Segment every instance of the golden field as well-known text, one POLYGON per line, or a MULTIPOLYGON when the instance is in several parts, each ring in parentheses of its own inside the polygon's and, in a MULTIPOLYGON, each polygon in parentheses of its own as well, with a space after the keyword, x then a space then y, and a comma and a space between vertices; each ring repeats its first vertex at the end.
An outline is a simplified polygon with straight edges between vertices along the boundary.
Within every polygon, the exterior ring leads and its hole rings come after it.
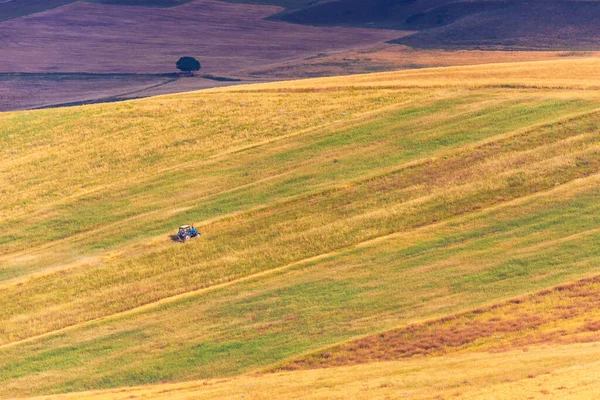
POLYGON ((543 399, 547 398, 568 399, 595 398, 600 394, 597 384, 599 347, 595 345, 570 345, 564 346, 532 348, 526 352, 514 351, 492 354, 478 353, 427 359, 415 359, 402 362, 377 362, 359 366, 249 376, 172 384, 166 384, 92 392, 81 392, 70 395, 42 396, 35 400, 108 399, 112 400, 131 399, 207 399, 219 398, 228 399, 270 399, 275 398, 306 399, 433 399, 543 399))
POLYGON ((500 63, 554 61, 597 57, 599 53, 592 51, 536 51, 468 50, 456 50, 420 49, 402 45, 383 43, 343 51, 323 52, 301 59, 277 63, 267 66, 243 69, 237 73, 238 76, 271 80, 283 80, 320 77, 327 76, 372 73, 377 72, 474 65, 500 63))
POLYGON ((22 397, 77 392, 70 396, 136 396, 208 398, 217 396, 347 398, 399 397, 406 391, 408 398, 483 397, 520 398, 521 394, 574 396, 592 393, 595 347, 597 282, 599 260, 600 108, 600 59, 568 60, 442 68, 231 87, 110 104, 0 114, 0 397, 22 397), (171 239, 178 225, 193 223, 203 232, 201 238, 182 245, 171 239), (573 287, 577 295, 559 285, 591 278, 573 287))

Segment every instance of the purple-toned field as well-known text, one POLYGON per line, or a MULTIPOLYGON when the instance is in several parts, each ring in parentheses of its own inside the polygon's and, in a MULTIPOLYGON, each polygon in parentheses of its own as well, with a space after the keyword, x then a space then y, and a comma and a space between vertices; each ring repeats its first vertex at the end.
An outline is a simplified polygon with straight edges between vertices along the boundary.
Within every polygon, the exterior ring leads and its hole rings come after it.
POLYGON ((115 101, 173 93, 190 91, 242 83, 252 83, 252 81, 226 82, 221 82, 196 76, 183 79, 179 79, 157 75, 130 75, 121 77, 93 75, 93 77, 77 77, 73 79, 63 79, 57 78, 56 73, 32 77, 24 76, 10 79, 0 80, 0 110, 16 110, 69 105, 73 105, 115 101))
MULTIPOLYGON (((300 61, 317 54, 345 52, 357 48, 379 44, 405 34, 397 31, 370 29, 313 27, 266 20, 265 18, 280 11, 280 7, 228 3, 212 0, 198 0, 187 4, 168 8, 158 8, 134 6, 119 6, 76 2, 57 8, 0 23, 0 111, 22 109, 79 102, 110 100, 184 91, 236 83, 196 78, 175 80, 151 75, 176 72, 175 63, 179 57, 187 55, 196 57, 202 64, 200 75, 207 74, 248 78, 247 70, 266 69, 279 64, 300 61), (80 73, 107 74, 105 78, 96 74, 89 82, 80 73), (55 73, 74 73, 78 76, 57 79, 55 73), (36 73, 32 76, 16 78, 9 73, 36 73), (113 76, 122 73, 141 74, 127 78, 113 76)), ((270 80, 263 75, 250 80, 270 80)))
POLYGON ((143 77, 135 79, 115 79, 73 80, 65 81, 49 79, 16 79, 0 81, 0 110, 36 108, 47 106, 54 104, 97 101, 101 99, 110 98, 121 93, 135 93, 151 85, 159 85, 162 81, 149 77, 143 77))
POLYGON ((294 24, 265 19, 283 10, 275 6, 230 3, 213 0, 197 0, 180 6, 164 8, 72 2, 64 6, 0 22, 0 111, 89 102, 107 101, 194 90, 241 83, 431 67, 551 59, 583 56, 581 52, 528 52, 417 50, 399 45, 383 44, 388 41, 409 35, 414 32, 381 29, 322 27, 294 24), (160 74, 177 72, 174 62, 183 55, 194 56, 202 62, 202 69, 196 77, 167 77, 160 74), (203 79, 204 74, 242 80, 203 79), (14 72, 35 74, 15 78, 14 72), (96 74, 88 80, 86 74, 96 74))
POLYGON ((281 9, 277 7, 226 3, 212 0, 199 0, 188 4, 170 8, 158 8, 102 5, 76 2, 56 9, 0 23, 0 72, 43 72, 154 73, 175 72, 175 62, 180 56, 189 55, 198 58, 202 64, 202 72, 234 74, 237 70, 305 57, 319 52, 343 50, 386 41, 403 35, 397 31, 345 28, 313 27, 264 20, 281 9))

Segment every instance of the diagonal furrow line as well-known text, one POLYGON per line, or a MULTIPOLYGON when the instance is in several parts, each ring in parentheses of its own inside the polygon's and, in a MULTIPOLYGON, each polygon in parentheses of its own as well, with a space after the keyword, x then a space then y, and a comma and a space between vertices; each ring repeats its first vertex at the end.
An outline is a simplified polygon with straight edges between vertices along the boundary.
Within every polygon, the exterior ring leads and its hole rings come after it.
MULTIPOLYGON (((243 146, 235 147, 210 156, 204 160, 190 161, 177 164, 177 166, 171 166, 165 167, 148 175, 143 179, 137 182, 147 182, 167 172, 176 170, 197 168, 197 167, 210 165, 232 154, 244 152, 250 150, 291 138, 319 131, 325 129, 357 126, 374 116, 408 105, 422 99, 413 99, 393 104, 373 110, 367 111, 350 120, 340 120, 314 127, 310 127, 285 135, 280 136, 243 146)), ((590 110, 564 115, 552 120, 549 120, 544 123, 534 124, 516 131, 515 134, 530 129, 535 129, 549 123, 557 123, 586 116, 600 111, 600 107, 590 110)), ((53 206, 59 204, 66 204, 71 201, 105 190, 118 187, 122 183, 114 183, 90 189, 78 194, 70 196, 53 203, 53 206)), ((28 215, 28 218, 32 218, 48 210, 51 207, 44 207, 28 215)), ((485 140, 474 144, 487 142, 485 140)), ((455 113, 452 117, 456 117, 455 113)), ((496 135, 500 137, 503 135, 496 135)))
MULTIPOLYGON (((274 201, 267 204, 216 217, 207 221, 194 222, 197 227, 205 226, 215 222, 225 220, 242 215, 254 213, 266 209, 296 202, 338 191, 345 188, 397 173, 405 169, 425 164, 446 156, 475 149, 482 146, 534 131, 549 124, 560 123, 566 123, 591 116, 600 112, 600 108, 589 111, 575 113, 559 117, 553 120, 535 124, 502 134, 495 135, 485 139, 447 150, 443 150, 433 155, 413 160, 386 168, 379 169, 376 173, 349 180, 335 186, 274 201)), ((195 204, 199 200, 208 200, 224 194, 242 190, 280 178, 291 173, 290 170, 282 173, 232 188, 193 199, 195 204)), ((91 232, 87 231, 59 240, 55 241, 30 249, 0 257, 0 261, 5 258, 28 254, 41 250, 52 248, 68 242, 74 242, 79 238, 84 239, 89 236, 91 232)), ((185 204, 179 204, 177 208, 156 210, 130 217, 124 220, 115 222, 96 229, 93 233, 109 230, 124 223, 140 219, 155 214, 166 214, 175 213, 186 209, 185 204)), ((79 262, 74 262, 47 270, 3 282, 0 287, 21 282, 32 276, 37 276, 49 274, 76 266, 79 262)), ((144 240, 157 240, 164 239, 164 234, 153 238, 147 238, 144 240)), ((143 252, 150 252, 158 249, 154 247, 143 252)), ((95 258, 100 261, 104 255, 100 255, 95 258)))
MULTIPOLYGON (((213 164, 232 154, 239 153, 257 148, 283 140, 319 131, 324 129, 350 127, 362 123, 367 119, 380 113, 389 111, 399 107, 405 106, 417 100, 412 100, 393 104, 388 106, 365 112, 350 120, 341 120, 335 121, 314 127, 305 128, 291 133, 244 146, 240 146, 228 149, 209 156, 205 160, 187 161, 164 167, 145 176, 145 177, 136 181, 139 183, 148 182, 157 177, 167 172, 192 169, 213 164)), ((52 207, 59 204, 66 204, 74 200, 96 193, 109 189, 113 189, 122 185, 122 182, 116 182, 111 184, 103 185, 99 187, 89 189, 77 194, 72 195, 52 203, 52 207)), ((50 206, 41 208, 28 215, 29 219, 49 210, 50 206)))
MULTIPOLYGON (((192 298, 210 292, 263 277, 277 274, 312 262, 324 260, 344 254, 353 250, 372 246, 390 240, 396 239, 411 233, 437 228, 475 216, 482 215, 505 208, 525 203, 534 199, 560 194, 572 194, 579 190, 585 190, 590 187, 597 187, 600 183, 600 172, 583 178, 575 179, 558 187, 524 196, 479 210, 460 215, 443 221, 429 224, 410 230, 383 235, 314 256, 309 257, 295 262, 219 284, 174 295, 133 308, 69 326, 24 339, 0 345, 0 350, 3 350, 81 328, 135 314, 157 309, 163 306, 175 303, 181 300, 192 298)), ((583 232, 563 239, 573 240, 579 237, 595 233, 595 229, 588 232, 583 232)))
MULTIPOLYGON (((513 131, 497 135, 459 147, 440 152, 432 156, 416 159, 402 164, 380 169, 377 173, 346 181, 343 185, 332 187, 330 191, 335 191, 347 184, 355 184, 398 172, 405 168, 416 166, 453 153, 476 148, 483 145, 515 136, 543 127, 544 125, 572 121, 600 112, 600 107, 591 110, 564 115, 554 119, 535 124, 513 131)), ((171 170, 181 169, 181 165, 187 165, 194 168, 211 164, 217 160, 234 153, 241 152, 311 132, 323 128, 328 128, 332 125, 344 125, 353 126, 374 115, 405 105, 405 103, 393 105, 366 113, 351 121, 336 121, 325 127, 310 128, 279 137, 256 143, 237 149, 232 149, 215 155, 208 160, 196 161, 181 164, 176 167, 168 167, 156 172, 144 181, 148 181, 153 178, 171 170)), ((279 174, 201 197, 201 199, 210 199, 225 193, 229 193, 254 186, 290 174, 291 170, 279 174)), ((116 183, 87 191, 80 196, 91 195, 99 191, 105 190, 120 185, 116 183)), ((150 212, 131 217, 130 220, 150 214, 163 212, 163 210, 155 210, 150 212)), ((59 243, 70 239, 69 237, 36 248, 47 248, 55 243, 59 243)), ((62 204, 79 197, 79 196, 73 196, 54 204, 62 204)), ((115 226, 122 221, 118 221, 109 226, 115 226)), ((297 197, 309 196, 311 194, 302 194, 297 197)), ((41 210, 28 217, 34 217, 41 210)), ((14 255, 19 255, 20 253, 10 253, 14 255)), ((322 194, 322 190, 316 193, 322 194)))

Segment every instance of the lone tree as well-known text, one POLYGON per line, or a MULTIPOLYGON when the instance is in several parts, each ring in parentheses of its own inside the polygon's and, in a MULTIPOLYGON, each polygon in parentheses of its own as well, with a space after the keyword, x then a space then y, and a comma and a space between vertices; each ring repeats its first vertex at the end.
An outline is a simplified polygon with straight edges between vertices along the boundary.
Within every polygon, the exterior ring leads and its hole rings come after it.
POLYGON ((197 71, 200 70, 201 66, 199 61, 192 57, 189 57, 185 56, 187 57, 182 57, 177 61, 176 66, 178 69, 191 75, 193 75, 193 71, 197 71))

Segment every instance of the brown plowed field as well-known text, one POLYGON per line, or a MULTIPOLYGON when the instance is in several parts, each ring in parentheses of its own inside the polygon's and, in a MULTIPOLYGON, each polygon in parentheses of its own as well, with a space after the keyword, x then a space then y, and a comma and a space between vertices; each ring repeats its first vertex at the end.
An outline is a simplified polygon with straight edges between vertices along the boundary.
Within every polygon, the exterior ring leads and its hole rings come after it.
POLYGON ((186 5, 164 9, 160 8, 113 6, 78 2, 37 14, 0 23, 0 72, 39 72, 150 73, 175 72, 174 62, 182 55, 191 55, 201 60, 203 72, 232 73, 239 69, 299 58, 323 51, 342 50, 398 38, 398 31, 303 26, 263 20, 281 9, 277 7, 226 3, 212 0, 199 0, 186 5))

